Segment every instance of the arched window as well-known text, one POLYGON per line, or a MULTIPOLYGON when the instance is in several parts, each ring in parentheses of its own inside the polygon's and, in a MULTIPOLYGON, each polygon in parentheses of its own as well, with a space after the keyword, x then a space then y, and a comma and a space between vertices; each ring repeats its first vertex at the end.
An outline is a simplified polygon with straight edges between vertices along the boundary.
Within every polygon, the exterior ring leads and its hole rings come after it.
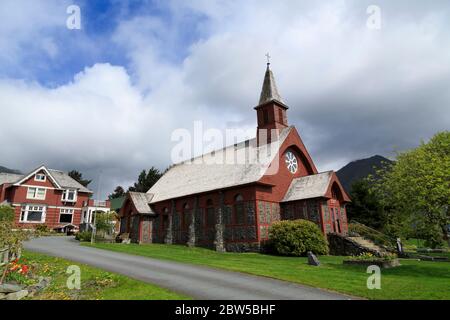
POLYGON ((245 223, 245 214, 243 198, 241 194, 239 194, 235 196, 234 201, 235 201, 234 206, 234 224, 240 225, 245 223))
POLYGON ((215 211, 214 204, 212 200, 213 199, 208 199, 206 203, 206 217, 205 222, 206 220, 206 226, 209 227, 214 226, 216 221, 215 220, 215 211))
POLYGON ((342 198, 342 194, 340 189, 336 183, 334 183, 332 187, 331 194, 332 192, 332 198, 336 200, 341 200, 342 198))

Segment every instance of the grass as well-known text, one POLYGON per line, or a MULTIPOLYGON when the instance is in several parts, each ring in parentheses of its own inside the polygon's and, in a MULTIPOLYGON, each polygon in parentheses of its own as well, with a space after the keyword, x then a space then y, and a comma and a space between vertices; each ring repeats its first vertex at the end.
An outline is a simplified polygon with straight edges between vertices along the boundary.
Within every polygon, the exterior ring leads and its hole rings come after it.
POLYGON ((156 286, 120 275, 104 271, 100 269, 62 259, 28 251, 24 251, 22 257, 28 265, 33 266, 33 273, 52 278, 51 285, 31 299, 38 300, 172 300, 189 299, 187 297, 156 286), (70 274, 66 274, 67 266, 76 265, 80 267, 81 273, 81 290, 69 290, 66 283, 70 274))
MULTIPOLYGON (((382 269, 381 290, 369 290, 366 286, 368 275, 365 268, 361 266, 343 265, 345 257, 327 256, 321 256, 319 261, 323 264, 319 267, 309 266, 306 258, 273 256, 256 253, 218 253, 211 250, 200 248, 189 248, 185 246, 156 244, 147 245, 101 244, 94 244, 96 248, 161 259, 207 266, 279 279, 317 287, 370 299, 450 299, 450 263, 444 262, 431 262, 411 260, 401 260, 402 266, 390 269, 382 269)), ((92 244, 83 244, 89 246, 92 244)))
MULTIPOLYGON (((414 250, 418 248, 425 248, 425 240, 413 238, 408 239, 402 240, 405 250, 410 249, 410 250, 414 250)), ((443 247, 444 249, 448 249, 449 247, 449 245, 447 241, 443 242, 443 247)))

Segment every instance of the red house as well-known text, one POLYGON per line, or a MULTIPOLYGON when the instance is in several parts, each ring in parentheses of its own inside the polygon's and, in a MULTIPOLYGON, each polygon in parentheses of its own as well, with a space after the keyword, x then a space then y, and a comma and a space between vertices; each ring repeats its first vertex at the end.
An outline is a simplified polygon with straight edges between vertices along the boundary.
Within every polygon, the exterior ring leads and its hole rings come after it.
POLYGON ((63 172, 57 170, 49 169, 44 166, 41 166, 27 174, 23 175, 0 173, 0 204, 8 204, 14 207, 16 224, 20 227, 29 229, 34 228, 38 225, 46 225, 52 229, 62 229, 69 226, 79 227, 81 221, 83 204, 89 203, 92 192, 63 172))
POLYGON ((287 108, 278 92, 272 72, 268 64, 259 103, 255 108, 257 115, 257 138, 200 156, 192 160, 175 165, 146 193, 129 193, 120 212, 121 216, 121 233, 129 233, 132 240, 141 243, 159 242, 211 247, 219 251, 258 251, 261 247, 261 243, 268 239, 268 230, 273 222, 285 219, 307 219, 317 224, 324 233, 332 232, 342 234, 347 234, 346 205, 350 200, 334 171, 319 173, 295 127, 288 125, 287 108), (225 159, 228 155, 245 154, 244 161, 230 164, 225 161, 216 161, 225 159))

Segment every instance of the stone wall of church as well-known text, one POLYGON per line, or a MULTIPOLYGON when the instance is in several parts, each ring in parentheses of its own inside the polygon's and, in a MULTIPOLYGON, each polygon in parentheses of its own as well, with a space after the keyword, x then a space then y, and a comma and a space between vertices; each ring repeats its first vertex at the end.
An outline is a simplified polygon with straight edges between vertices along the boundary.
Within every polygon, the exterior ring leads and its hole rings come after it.
POLYGON ((280 221, 281 217, 281 212, 279 203, 265 201, 257 200, 258 210, 258 217, 259 233, 259 237, 261 241, 267 240, 269 237, 269 229, 272 224, 277 221, 280 221))
POLYGON ((164 225, 163 221, 169 221, 169 215, 172 216, 171 232, 173 244, 186 244, 190 246, 198 246, 216 249, 218 244, 222 243, 225 250, 243 252, 259 250, 256 202, 250 198, 254 198, 254 188, 248 187, 224 192, 221 200, 218 192, 208 195, 177 200, 175 204, 175 212, 172 213, 172 204, 168 202, 156 204, 153 208, 158 215, 155 219, 153 227, 153 243, 164 243, 168 229, 168 225, 164 225), (244 200, 237 203, 234 201, 237 195, 241 195, 244 200))

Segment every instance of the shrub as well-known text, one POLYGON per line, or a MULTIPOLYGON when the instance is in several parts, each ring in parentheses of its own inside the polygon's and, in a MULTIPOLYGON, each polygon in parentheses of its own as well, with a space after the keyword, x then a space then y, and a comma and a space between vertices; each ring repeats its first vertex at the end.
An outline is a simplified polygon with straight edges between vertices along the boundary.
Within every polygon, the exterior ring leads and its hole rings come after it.
MULTIPOLYGON (((14 209, 9 206, 0 206, 0 249, 6 249, 6 252, 8 252, 8 258, 9 260, 13 258, 20 257, 20 253, 22 248, 22 242, 28 238, 28 234, 20 230, 15 230, 14 219, 14 209)), ((8 270, 7 265, 3 267, 0 261, 0 285, 4 281, 6 274, 8 270)))
POLYGON ((91 237, 92 235, 91 231, 84 231, 76 234, 75 239, 83 242, 87 242, 91 241, 91 237))
POLYGON ((44 224, 40 225, 37 225, 35 229, 38 233, 46 234, 50 232, 50 230, 48 226, 44 224))
POLYGON ((102 237, 113 234, 114 232, 114 228, 117 215, 114 211, 103 213, 105 212, 96 212, 96 228, 97 236, 102 237))
POLYGON ((3 205, 1 206, 0 207, 0 222, 13 222, 14 220, 15 213, 13 208, 9 206, 5 206, 3 205))
POLYGON ((282 221, 274 223, 269 230, 269 238, 272 246, 276 253, 283 255, 301 256, 306 255, 309 250, 316 254, 328 254, 328 244, 326 239, 319 228, 315 223, 305 220, 295 220, 293 221, 282 221))

